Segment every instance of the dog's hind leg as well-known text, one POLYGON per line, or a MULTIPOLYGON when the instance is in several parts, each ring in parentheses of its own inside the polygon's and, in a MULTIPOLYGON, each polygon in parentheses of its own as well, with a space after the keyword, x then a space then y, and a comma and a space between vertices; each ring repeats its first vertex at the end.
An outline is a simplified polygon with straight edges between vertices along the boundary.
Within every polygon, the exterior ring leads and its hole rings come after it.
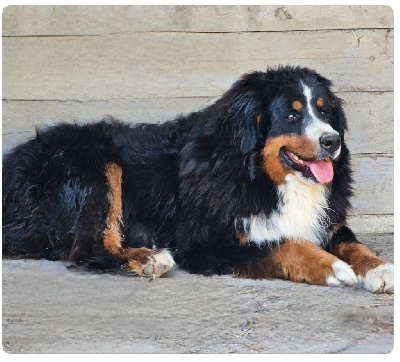
POLYGON ((113 255, 119 258, 128 260, 126 267, 126 271, 134 273, 142 276, 153 277, 157 277, 168 271, 175 263, 170 253, 166 250, 162 250, 158 251, 142 247, 140 248, 123 248, 121 244, 122 240, 122 236, 120 231, 120 227, 123 221, 122 208, 122 170, 116 163, 111 163, 106 166, 105 173, 109 188, 108 196, 109 204, 109 209, 106 220, 106 226, 103 232, 103 241, 105 249, 113 255))

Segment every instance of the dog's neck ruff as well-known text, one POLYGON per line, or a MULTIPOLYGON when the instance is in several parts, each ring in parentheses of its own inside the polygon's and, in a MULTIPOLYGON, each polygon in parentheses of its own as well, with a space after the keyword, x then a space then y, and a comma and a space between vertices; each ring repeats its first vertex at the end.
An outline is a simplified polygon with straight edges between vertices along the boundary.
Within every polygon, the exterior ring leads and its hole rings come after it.
POLYGON ((329 191, 325 185, 311 182, 298 175, 288 174, 286 177, 286 183, 279 186, 278 191, 279 200, 277 210, 273 211, 267 219, 265 214, 261 213, 242 219, 243 224, 248 240, 259 245, 279 242, 289 238, 292 239, 307 240, 321 246, 326 241, 328 234, 328 218, 326 212, 328 206, 327 197, 329 191))

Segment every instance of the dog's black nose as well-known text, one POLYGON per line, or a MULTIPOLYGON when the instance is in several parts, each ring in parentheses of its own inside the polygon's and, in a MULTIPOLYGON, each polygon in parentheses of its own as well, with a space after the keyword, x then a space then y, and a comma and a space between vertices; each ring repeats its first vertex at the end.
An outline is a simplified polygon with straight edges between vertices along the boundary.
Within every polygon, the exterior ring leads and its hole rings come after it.
POLYGON ((335 133, 327 133, 329 134, 324 134, 320 139, 320 144, 322 148, 331 154, 338 150, 341 144, 341 139, 339 135, 335 133))

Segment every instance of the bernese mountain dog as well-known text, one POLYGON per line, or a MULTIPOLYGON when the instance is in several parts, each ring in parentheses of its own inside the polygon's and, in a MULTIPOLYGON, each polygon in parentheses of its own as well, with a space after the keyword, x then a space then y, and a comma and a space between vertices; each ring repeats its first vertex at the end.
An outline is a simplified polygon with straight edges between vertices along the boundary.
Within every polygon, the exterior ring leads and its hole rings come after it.
POLYGON ((331 81, 307 68, 282 66, 262 72, 255 72, 245 75, 214 103, 201 110, 161 124, 143 124, 131 125, 107 118, 99 122, 82 125, 62 123, 37 132, 36 137, 10 151, 3 159, 3 257, 41 258, 72 261, 83 267, 104 270, 117 270, 141 276, 159 277, 176 264, 186 271, 205 275, 229 273, 244 278, 279 278, 319 285, 360 285, 372 292, 394 293, 393 264, 381 260, 367 247, 359 242, 345 223, 352 193, 349 151, 344 141, 346 120, 341 101, 331 90, 331 81))

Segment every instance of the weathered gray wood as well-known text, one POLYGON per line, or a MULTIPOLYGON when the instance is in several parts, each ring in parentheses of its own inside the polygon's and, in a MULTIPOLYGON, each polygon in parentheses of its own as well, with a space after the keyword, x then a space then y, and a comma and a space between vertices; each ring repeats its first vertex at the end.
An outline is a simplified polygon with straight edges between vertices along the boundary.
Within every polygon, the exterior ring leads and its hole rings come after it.
POLYGON ((377 28, 393 28, 393 10, 387 6, 9 6, 3 10, 3 35, 8 36, 41 35, 102 35, 109 34, 154 31, 220 32, 269 31, 332 29, 377 28))
POLYGON ((387 215, 383 214, 381 215, 352 215, 348 217, 348 224, 351 229, 357 234, 380 233, 394 232, 394 214, 389 214, 387 215))
POLYGON ((346 101, 344 107, 348 121, 348 133, 346 139, 350 150, 353 154, 366 153, 382 153, 393 154, 394 150, 394 104, 393 93, 389 92, 383 93, 349 92, 351 93, 340 93, 337 95, 346 101))
MULTIPOLYGON (((81 122, 98 120, 107 114, 126 122, 150 122, 155 123, 175 118, 179 114, 185 114, 202 108, 213 102, 217 98, 163 98, 159 99, 116 99, 108 101, 84 102, 36 101, 3 101, 3 151, 33 134, 34 127, 57 121, 76 121, 81 122)), ((352 153, 356 154, 363 153, 393 153, 394 148, 393 115, 393 93, 389 92, 378 93, 362 92, 348 92, 336 94, 346 101, 345 110, 348 118, 349 132, 346 136, 346 140, 352 153)))
POLYGON ((357 30, 353 31, 337 31, 270 33, 216 34, 186 33, 139 33, 114 37, 3 38, 3 99, 46 100, 107 100, 117 98, 132 98, 217 96, 225 90, 243 73, 281 64, 293 64, 313 68, 334 81, 336 91, 382 91, 393 90, 393 32, 388 30, 357 30))
POLYGON ((352 167, 354 171, 353 177, 355 182, 354 187, 355 194, 353 200, 353 207, 351 211, 352 215, 363 214, 393 214, 394 210, 394 180, 393 176, 394 168, 394 159, 390 156, 380 156, 356 155, 352 157, 352 167))

